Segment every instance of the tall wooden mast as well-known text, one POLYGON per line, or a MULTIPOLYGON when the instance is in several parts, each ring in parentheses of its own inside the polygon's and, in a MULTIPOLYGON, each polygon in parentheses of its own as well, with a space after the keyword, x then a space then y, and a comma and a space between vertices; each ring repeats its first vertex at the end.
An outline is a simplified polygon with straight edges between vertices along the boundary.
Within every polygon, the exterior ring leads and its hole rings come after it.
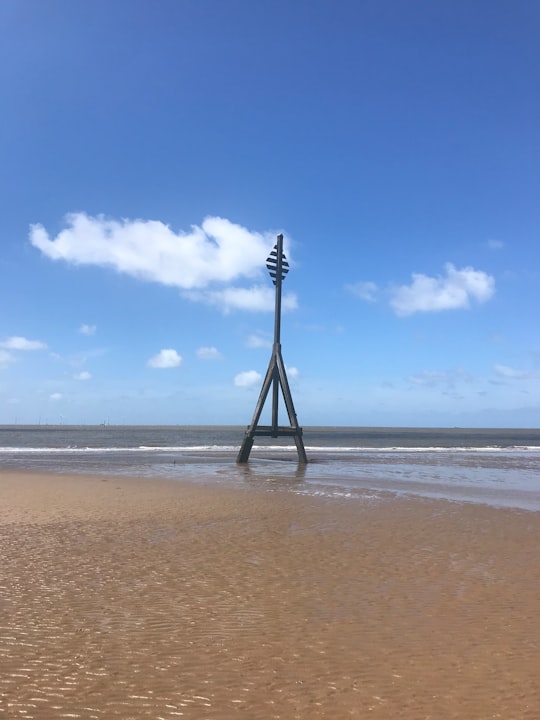
POLYGON ((283 234, 278 234, 277 242, 267 259, 267 267, 275 287, 274 341, 269 364, 259 397, 251 423, 247 429, 237 459, 237 463, 247 463, 256 436, 269 436, 275 438, 282 436, 293 437, 297 448, 299 462, 304 464, 308 462, 302 438, 302 428, 299 427, 281 352, 280 332, 281 328, 281 294, 282 282, 290 267, 283 252, 283 234), (272 425, 259 425, 260 417, 271 386, 272 388, 272 425), (281 388, 289 420, 290 426, 280 426, 278 420, 279 390, 281 388))

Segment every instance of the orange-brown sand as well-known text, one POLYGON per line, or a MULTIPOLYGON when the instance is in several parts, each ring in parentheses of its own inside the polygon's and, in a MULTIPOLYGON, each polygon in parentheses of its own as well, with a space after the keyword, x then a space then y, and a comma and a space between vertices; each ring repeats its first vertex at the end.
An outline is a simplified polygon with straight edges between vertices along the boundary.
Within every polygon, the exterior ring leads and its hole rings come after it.
POLYGON ((353 718, 421 720, 540 719, 540 514, 437 501, 395 499, 356 501, 329 500, 280 492, 268 493, 148 480, 2 473, 0 479, 0 717, 12 719, 102 718, 187 720, 353 718))

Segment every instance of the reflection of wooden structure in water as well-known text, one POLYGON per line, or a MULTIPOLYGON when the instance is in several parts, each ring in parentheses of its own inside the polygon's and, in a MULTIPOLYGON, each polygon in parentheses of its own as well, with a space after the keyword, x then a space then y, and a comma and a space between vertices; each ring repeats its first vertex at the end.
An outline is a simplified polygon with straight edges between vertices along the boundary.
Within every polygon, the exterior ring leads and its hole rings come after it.
POLYGON ((282 282, 290 267, 283 252, 283 235, 279 234, 277 238, 277 243, 267 259, 267 267, 275 285, 275 307, 274 340, 272 352, 268 368, 251 423, 247 430, 237 457, 237 463, 247 463, 256 436, 285 437, 294 437, 297 449, 299 462, 304 464, 308 462, 302 438, 302 428, 299 427, 281 352, 280 334, 281 312, 281 292, 282 282), (272 424, 268 426, 258 424, 270 387, 272 387, 272 424), (289 426, 280 426, 278 421, 279 389, 280 385, 290 424, 289 426))

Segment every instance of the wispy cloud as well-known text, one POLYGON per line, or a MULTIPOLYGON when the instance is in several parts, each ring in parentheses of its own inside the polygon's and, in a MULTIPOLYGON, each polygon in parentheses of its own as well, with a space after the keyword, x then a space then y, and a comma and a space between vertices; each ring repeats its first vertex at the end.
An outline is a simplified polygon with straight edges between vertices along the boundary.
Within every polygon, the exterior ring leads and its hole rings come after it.
POLYGON ((494 250, 499 250, 503 248, 504 247, 504 243, 502 241, 494 239, 489 239, 486 244, 489 249, 494 250))
POLYGON ((162 349, 155 355, 150 358, 147 362, 147 366, 154 368, 170 368, 177 367, 182 363, 182 358, 175 349, 162 349))
POLYGON ((196 353, 198 358, 204 360, 218 360, 222 358, 222 354, 215 347, 211 346, 212 347, 201 347, 197 349, 196 353))
POLYGON ((14 358, 12 354, 6 351, 7 350, 0 349, 0 369, 5 369, 9 365, 14 362, 14 358))
POLYGON ((109 351, 107 348, 95 348, 87 351, 83 351, 64 356, 57 353, 50 353, 51 357, 60 362, 64 362, 73 367, 80 367, 86 364, 89 360, 107 355, 109 351))
POLYGON ((81 372, 74 375, 74 379, 82 381, 86 381, 91 379, 92 376, 90 372, 86 371, 81 371, 81 372))
POLYGON ((409 285, 404 285, 393 288, 391 292, 391 305, 398 316, 404 316, 419 312, 435 312, 444 310, 469 308, 472 299, 480 302, 484 302, 491 298, 495 291, 495 281, 493 277, 484 272, 468 267, 461 269, 456 269, 453 264, 447 263, 445 267, 446 276, 429 277, 423 274, 413 274, 413 282, 409 285))
MULTIPOLYGON (((264 312, 273 311, 275 306, 275 293, 272 287, 256 286, 248 288, 230 287, 220 290, 186 291, 183 296, 193 301, 201 302, 218 307, 223 313, 228 313, 234 310, 240 310, 256 312, 264 312)), ((285 294, 282 298, 282 311, 288 311, 295 310, 298 306, 297 299, 294 294, 285 294)))
POLYGON ((494 364, 494 370, 497 376, 507 379, 524 379, 529 378, 533 376, 532 372, 520 369, 516 369, 502 364, 494 364))
POLYGON ((29 351, 45 349, 48 348, 46 344, 37 340, 29 340, 20 336, 12 336, 1 342, 0 343, 0 347, 9 350, 14 350, 29 351))
POLYGON ((237 374, 234 379, 234 385, 238 387, 251 387, 260 383, 262 379, 262 377, 260 373, 254 370, 249 370, 237 374))
POLYGON ((429 388, 440 388, 453 389, 459 383, 470 383, 473 379, 471 375, 466 371, 462 369, 456 369, 447 371, 435 371, 425 370, 413 375, 407 377, 406 380, 414 386, 421 386, 429 388))
POLYGON ((247 337, 246 343, 247 347, 252 348, 272 348, 272 340, 260 334, 252 334, 247 337))
POLYGON ((346 285, 345 287, 349 292, 363 300, 370 302, 375 302, 378 289, 377 285, 373 282, 369 281, 361 281, 356 283, 346 285))
POLYGON ((49 399, 54 402, 56 402, 62 399, 63 397, 62 393, 56 392, 51 394, 50 393, 49 399))
POLYGON ((95 335, 97 329, 95 325, 82 324, 79 329, 79 333, 89 336, 95 335))

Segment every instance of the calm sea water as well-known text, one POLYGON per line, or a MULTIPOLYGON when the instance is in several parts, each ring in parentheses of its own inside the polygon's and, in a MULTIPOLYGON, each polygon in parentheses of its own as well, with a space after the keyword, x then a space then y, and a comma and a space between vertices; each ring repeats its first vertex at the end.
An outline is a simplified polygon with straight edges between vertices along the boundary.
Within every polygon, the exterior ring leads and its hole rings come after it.
POLYGON ((386 492, 443 498, 540 511, 540 429, 441 429, 325 427, 304 428, 304 440, 309 461, 307 466, 298 465, 295 444, 289 439, 258 438, 247 465, 237 466, 235 459, 245 431, 244 427, 146 426, 0 426, 0 469, 37 470, 65 473, 81 473, 172 478, 239 486, 255 486, 301 493, 356 498, 377 497, 386 492))

